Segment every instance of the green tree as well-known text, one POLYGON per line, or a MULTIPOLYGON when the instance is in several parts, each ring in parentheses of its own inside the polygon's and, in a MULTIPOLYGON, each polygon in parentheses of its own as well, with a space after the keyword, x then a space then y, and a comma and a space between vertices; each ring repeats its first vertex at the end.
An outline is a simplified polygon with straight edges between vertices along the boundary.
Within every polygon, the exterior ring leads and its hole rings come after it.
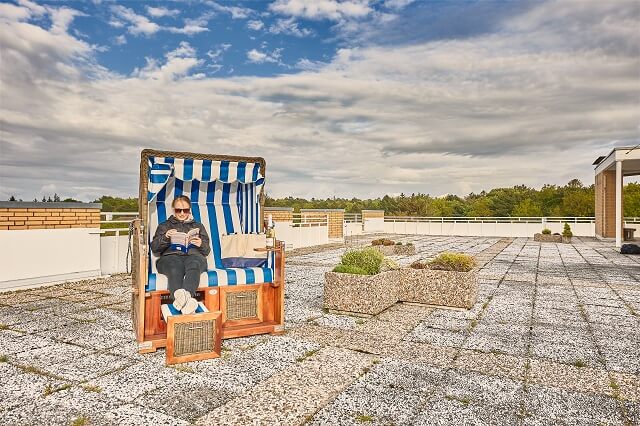
POLYGON ((640 183, 630 183, 625 186, 623 191, 624 197, 624 213, 625 217, 640 217, 640 183))
POLYGON ((514 209, 511 216, 537 217, 543 216, 542 208, 530 198, 527 198, 519 203, 514 209))

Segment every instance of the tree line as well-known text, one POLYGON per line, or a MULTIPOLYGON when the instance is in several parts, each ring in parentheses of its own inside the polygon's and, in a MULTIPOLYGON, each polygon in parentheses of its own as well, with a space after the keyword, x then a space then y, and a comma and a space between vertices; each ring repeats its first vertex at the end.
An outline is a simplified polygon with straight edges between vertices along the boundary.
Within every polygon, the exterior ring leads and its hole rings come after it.
MULTIPOLYGON (((484 217, 497 216, 511 217, 522 216, 555 216, 586 217, 595 215, 595 196, 594 185, 585 186, 578 179, 573 179, 563 186, 553 185, 545 185, 539 189, 520 185, 508 188, 496 188, 487 192, 473 193, 463 197, 452 195, 437 197, 422 193, 394 196, 386 195, 380 198, 372 199, 345 198, 307 199, 294 197, 278 198, 266 196, 265 205, 275 207, 293 207, 295 212, 301 209, 344 209, 348 213, 359 213, 364 209, 384 210, 386 215, 405 216, 484 217)), ((629 217, 640 217, 640 183, 628 183, 624 188, 624 216, 629 217)), ((105 195, 93 201, 103 204, 102 211, 138 211, 138 198, 122 198, 105 195)), ((60 197, 56 194, 53 199, 60 202, 60 197)), ((70 198, 61 201, 77 201, 70 198)), ((43 197, 44 202, 52 199, 43 197)))

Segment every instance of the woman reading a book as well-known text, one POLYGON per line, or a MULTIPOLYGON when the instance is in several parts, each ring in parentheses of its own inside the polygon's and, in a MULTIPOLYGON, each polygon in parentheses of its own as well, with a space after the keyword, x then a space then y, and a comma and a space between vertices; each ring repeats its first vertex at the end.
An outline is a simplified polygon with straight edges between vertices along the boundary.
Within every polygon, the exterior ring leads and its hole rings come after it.
POLYGON ((173 306, 184 314, 190 314, 194 313, 198 305, 194 297, 199 284, 201 273, 207 271, 207 263, 206 256, 210 253, 209 237, 203 225, 195 221, 191 213, 191 202, 189 197, 183 195, 175 198, 171 204, 175 214, 159 225, 151 243, 151 249, 159 258, 156 265, 159 272, 168 277, 168 288, 173 298, 173 306))

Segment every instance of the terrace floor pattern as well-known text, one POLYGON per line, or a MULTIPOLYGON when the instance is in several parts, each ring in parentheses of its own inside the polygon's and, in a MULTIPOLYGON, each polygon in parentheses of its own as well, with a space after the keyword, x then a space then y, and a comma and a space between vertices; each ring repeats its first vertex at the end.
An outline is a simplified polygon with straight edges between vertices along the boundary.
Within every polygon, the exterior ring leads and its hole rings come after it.
MULTIPOLYGON (((286 292, 286 335, 224 340, 222 358, 164 367, 164 351, 142 356, 137 354, 129 319, 129 276, 122 275, 0 295, 0 416, 6 424, 274 424, 344 425, 349 424, 513 424, 518 425, 583 424, 640 425, 640 257, 620 255, 609 242, 574 237, 572 244, 538 243, 526 238, 507 239, 476 237, 391 236, 395 240, 416 244, 416 256, 394 257, 401 265, 432 257, 445 250, 471 253, 481 261, 479 302, 467 311, 398 304, 369 319, 329 314, 322 311, 323 275, 338 262, 346 247, 334 245, 295 252, 288 258, 286 292)), ((347 247, 368 244, 375 236, 360 236, 347 242, 347 247)))

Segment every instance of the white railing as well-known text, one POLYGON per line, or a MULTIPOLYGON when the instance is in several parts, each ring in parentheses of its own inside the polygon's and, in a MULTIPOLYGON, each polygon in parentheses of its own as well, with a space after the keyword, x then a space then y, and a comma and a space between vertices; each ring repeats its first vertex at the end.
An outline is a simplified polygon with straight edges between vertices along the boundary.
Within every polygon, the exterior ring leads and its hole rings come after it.
POLYGON ((128 269, 127 260, 129 223, 138 216, 138 212, 101 212, 101 231, 100 246, 101 270, 103 275, 118 273, 125 273, 128 269))
POLYGON ((384 216, 384 222, 412 222, 435 223, 536 223, 540 224, 549 223, 595 223, 595 217, 428 217, 406 216, 384 216))
POLYGON ((328 226, 329 220, 329 215, 323 213, 317 212, 319 213, 312 212, 314 213, 293 213, 291 218, 293 218, 291 223, 293 227, 305 227, 324 226, 328 226))
POLYGON ((362 223, 362 214, 358 213, 345 213, 344 216, 344 222, 347 223, 362 223))
POLYGON ((554 232, 562 233, 565 222, 570 224, 574 236, 595 236, 595 217, 431 217, 385 216, 384 221, 384 232, 391 233, 407 234, 457 236, 488 236, 511 237, 531 237, 534 233, 539 232, 545 227, 554 232))

